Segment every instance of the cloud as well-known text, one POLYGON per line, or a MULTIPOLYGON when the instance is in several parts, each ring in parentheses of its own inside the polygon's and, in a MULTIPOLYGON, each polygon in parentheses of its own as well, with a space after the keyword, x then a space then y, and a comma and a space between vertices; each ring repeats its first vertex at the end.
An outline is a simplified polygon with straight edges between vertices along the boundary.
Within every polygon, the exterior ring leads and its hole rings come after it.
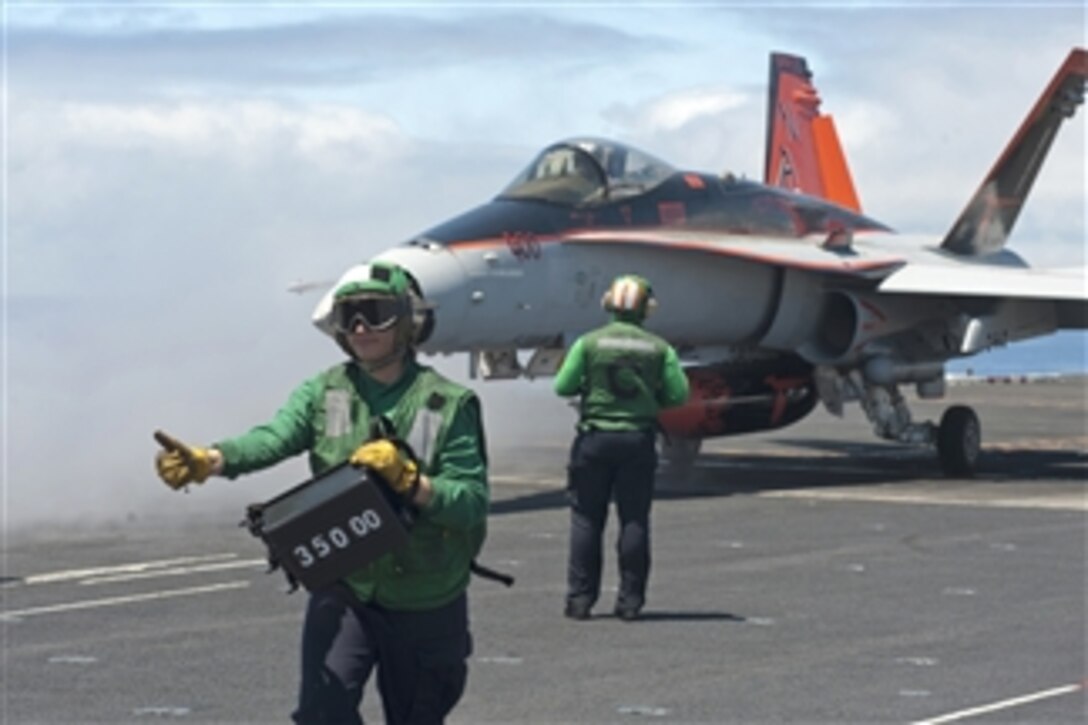
POLYGON ((58 110, 64 127, 60 131, 70 142, 116 149, 151 148, 161 144, 189 154, 204 155, 235 155, 255 157, 278 153, 294 153, 306 160, 323 163, 346 154, 358 153, 379 157, 386 162, 406 153, 411 144, 392 118, 345 106, 319 103, 300 108, 264 101, 233 101, 214 103, 188 101, 179 103, 101 104, 82 103, 61 104, 58 110))
POLYGON ((549 63, 612 59, 673 51, 677 43, 651 33, 631 34, 609 26, 533 12, 456 13, 446 16, 434 13, 393 13, 364 8, 336 12, 301 8, 291 14, 256 8, 237 14, 233 26, 178 25, 175 14, 152 19, 136 10, 142 23, 125 23, 116 10, 106 16, 115 23, 34 25, 20 24, 17 10, 9 34, 9 78, 15 89, 34 87, 38 93, 61 92, 110 96, 121 89, 126 93, 185 93, 197 89, 251 93, 270 89, 291 87, 310 91, 333 87, 352 87, 426 70, 468 64, 499 64, 536 61, 549 63))
POLYGON ((633 133, 640 134, 667 132, 676 132, 693 121, 709 116, 715 116, 743 105, 747 100, 746 95, 728 88, 716 87, 703 87, 676 91, 632 107, 625 104, 616 104, 603 112, 605 119, 626 127, 633 133))
POLYGON ((699 89, 668 97, 651 109, 648 114, 650 126, 667 130, 675 130, 698 118, 719 113, 738 107, 747 100, 744 95, 714 90, 699 89))
MULTIPOLYGON (((417 146, 389 118, 346 107, 319 104, 303 107, 279 103, 243 101, 223 103, 174 103, 110 104, 37 102, 18 106, 12 113, 10 139, 9 243, 12 262, 12 290, 25 295, 51 289, 105 289, 122 277, 129 289, 144 289, 149 282, 138 271, 150 266, 155 250, 177 243, 191 251, 214 250, 219 267, 234 271, 244 259, 251 274, 285 256, 294 262, 297 255, 277 243, 269 249, 269 236, 279 234, 322 212, 329 216, 317 228, 342 226, 346 215, 380 199, 388 205, 399 197, 389 182, 406 181, 420 169, 417 146), (77 282, 88 268, 100 268, 94 280, 77 282), (95 264, 95 259, 113 259, 117 266, 95 264)), ((195 255, 183 253, 175 263, 182 264, 195 255)))

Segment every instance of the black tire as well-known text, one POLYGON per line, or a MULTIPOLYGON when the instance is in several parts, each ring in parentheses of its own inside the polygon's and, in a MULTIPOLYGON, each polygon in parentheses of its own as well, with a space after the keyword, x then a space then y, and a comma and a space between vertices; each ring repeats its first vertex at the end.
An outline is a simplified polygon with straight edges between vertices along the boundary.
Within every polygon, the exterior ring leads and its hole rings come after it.
POLYGON ((939 462, 944 473, 950 477, 970 478, 974 476, 981 451, 981 427, 979 419, 974 410, 968 406, 958 405, 947 409, 941 419, 937 434, 937 449, 939 462))

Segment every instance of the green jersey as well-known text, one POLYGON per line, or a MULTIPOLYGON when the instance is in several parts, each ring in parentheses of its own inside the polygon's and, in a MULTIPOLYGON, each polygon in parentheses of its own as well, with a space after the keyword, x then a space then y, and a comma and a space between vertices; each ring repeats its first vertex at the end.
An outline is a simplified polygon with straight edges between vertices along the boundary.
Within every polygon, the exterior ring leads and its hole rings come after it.
POLYGON ((688 383, 674 349, 660 337, 643 329, 632 321, 616 320, 578 338, 570 349, 556 378, 554 386, 557 393, 564 396, 580 394, 581 398, 579 428, 584 429, 617 430, 650 430, 654 425, 660 408, 678 405, 686 401, 689 392, 688 383))
POLYGON ((363 601, 373 601, 392 610, 426 610, 453 601, 469 584, 469 565, 484 541, 489 497, 486 468, 486 449, 478 400, 472 392, 410 359, 400 380, 386 386, 369 377, 354 362, 335 366, 302 383, 269 423, 254 428, 247 433, 215 444, 224 456, 224 474, 230 477, 265 468, 291 456, 307 452, 314 476, 346 460, 368 437, 371 417, 382 414, 391 420, 398 436, 409 443, 420 459, 422 472, 430 478, 435 492, 411 528, 409 545, 348 576, 346 582, 363 601))

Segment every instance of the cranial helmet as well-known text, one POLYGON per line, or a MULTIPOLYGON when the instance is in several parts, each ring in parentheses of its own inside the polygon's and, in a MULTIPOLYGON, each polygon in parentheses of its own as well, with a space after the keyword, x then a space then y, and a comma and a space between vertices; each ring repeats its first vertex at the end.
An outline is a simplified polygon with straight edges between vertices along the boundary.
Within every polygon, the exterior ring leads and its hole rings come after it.
POLYGON ((380 261, 376 261, 367 266, 365 277, 355 277, 341 282, 334 292, 334 300, 338 302, 346 298, 368 294, 375 295, 387 295, 391 297, 408 299, 409 293, 409 281, 406 273, 399 265, 380 261))
POLYGON ((602 298, 602 306, 605 310, 614 314, 619 317, 626 317, 640 320, 649 315, 657 304, 650 283, 642 276, 631 274, 618 276, 613 282, 602 298))
POLYGON ((403 268, 390 262, 375 261, 367 265, 359 265, 348 270, 331 292, 324 297, 313 314, 313 322, 320 329, 330 335, 349 356, 354 356, 346 336, 361 321, 364 326, 373 331, 395 330, 394 349, 389 358, 367 364, 368 369, 375 370, 401 358, 429 331, 430 317, 417 288, 403 268))

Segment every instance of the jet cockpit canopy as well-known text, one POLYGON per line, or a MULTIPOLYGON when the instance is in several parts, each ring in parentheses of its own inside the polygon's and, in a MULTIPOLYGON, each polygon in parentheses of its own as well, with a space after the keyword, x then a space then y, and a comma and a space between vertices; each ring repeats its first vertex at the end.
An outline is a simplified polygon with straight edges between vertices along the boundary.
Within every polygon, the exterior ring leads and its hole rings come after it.
POLYGON ((577 206, 602 203, 641 194, 656 186, 677 172, 672 166, 646 153, 620 143, 603 139, 584 137, 565 140, 545 148, 500 194, 498 198, 538 200, 565 205, 577 206))

